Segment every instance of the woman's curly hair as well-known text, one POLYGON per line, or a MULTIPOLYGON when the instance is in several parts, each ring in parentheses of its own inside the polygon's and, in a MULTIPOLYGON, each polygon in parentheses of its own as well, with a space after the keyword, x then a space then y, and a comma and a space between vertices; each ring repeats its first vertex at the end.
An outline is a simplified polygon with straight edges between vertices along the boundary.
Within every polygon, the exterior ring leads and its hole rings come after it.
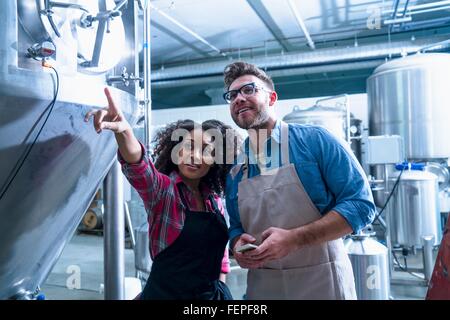
POLYGON ((204 184, 214 192, 219 195, 223 195, 226 181, 226 177, 234 163, 237 157, 239 148, 242 140, 240 136, 232 127, 217 120, 208 120, 202 123, 201 125, 189 119, 185 119, 171 123, 159 130, 153 140, 155 146, 153 150, 152 156, 156 169, 160 172, 167 175, 174 171, 178 171, 178 167, 171 159, 173 148, 181 142, 183 137, 175 141, 172 140, 172 134, 179 129, 183 129, 189 132, 196 128, 200 128, 204 131, 212 129, 222 136, 223 145, 219 147, 214 145, 214 150, 225 150, 221 155, 222 159, 221 163, 214 163, 210 168, 206 176, 202 177, 200 182, 204 184))

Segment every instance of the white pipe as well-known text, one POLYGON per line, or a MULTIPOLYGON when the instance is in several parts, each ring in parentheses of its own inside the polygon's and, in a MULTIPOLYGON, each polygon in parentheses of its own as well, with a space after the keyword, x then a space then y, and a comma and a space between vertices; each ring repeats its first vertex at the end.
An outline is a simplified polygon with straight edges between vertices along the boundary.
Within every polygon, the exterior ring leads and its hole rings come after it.
POLYGON ((144 125, 145 143, 146 151, 149 155, 150 151, 151 137, 151 112, 152 108, 151 95, 151 52, 150 48, 151 40, 150 26, 151 12, 151 7, 150 0, 148 0, 143 2, 144 10, 143 22, 144 24, 144 42, 143 40, 144 61, 143 65, 144 71, 144 113, 145 120, 144 125))
POLYGON ((224 57, 228 56, 219 49, 210 43, 205 39, 196 33, 179 22, 170 16, 168 15, 158 8, 150 4, 150 7, 156 11, 170 21, 191 35, 195 38, 203 43, 224 57))
POLYGON ((104 234, 104 282, 105 290, 104 294, 105 300, 123 300, 125 297, 125 264, 124 253, 125 225, 123 187, 122 174, 119 163, 115 160, 105 180, 105 197, 104 234))
MULTIPOLYGON (((429 3, 422 4, 408 7, 408 11, 411 12, 418 10, 433 8, 441 7, 443 6, 450 5, 450 0, 446 0, 444 1, 440 1, 429 3)), ((382 15, 388 14, 392 14, 394 11, 394 9, 390 9, 382 12, 382 15)), ((398 13, 401 15, 404 13, 398 13)))
POLYGON ((300 27, 306 38, 309 45, 312 50, 315 50, 315 45, 305 24, 300 14, 292 1, 293 0, 287 0, 292 12, 294 15, 300 27))

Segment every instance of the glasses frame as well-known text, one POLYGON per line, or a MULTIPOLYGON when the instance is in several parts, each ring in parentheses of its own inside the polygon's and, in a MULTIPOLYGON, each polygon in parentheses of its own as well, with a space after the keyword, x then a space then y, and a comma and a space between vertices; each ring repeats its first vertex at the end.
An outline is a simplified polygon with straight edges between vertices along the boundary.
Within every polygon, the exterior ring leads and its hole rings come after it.
POLYGON ((228 103, 230 103, 236 99, 239 94, 239 93, 244 97, 254 96, 258 89, 266 92, 271 93, 272 91, 260 86, 256 85, 256 83, 255 82, 251 82, 249 83, 243 84, 240 88, 227 91, 223 95, 224 100, 228 103), (249 86, 250 84, 253 88, 253 93, 249 95, 247 94, 245 94, 241 91, 244 87, 249 86), (237 93, 235 98, 232 100, 226 97, 232 92, 236 92, 237 93))

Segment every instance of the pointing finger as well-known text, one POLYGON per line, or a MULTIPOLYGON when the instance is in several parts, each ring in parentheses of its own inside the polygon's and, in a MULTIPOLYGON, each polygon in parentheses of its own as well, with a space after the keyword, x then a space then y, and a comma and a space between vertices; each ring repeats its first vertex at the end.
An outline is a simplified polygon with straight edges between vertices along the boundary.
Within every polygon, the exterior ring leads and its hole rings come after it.
POLYGON ((120 114, 120 110, 116 105, 113 99, 110 91, 109 88, 105 87, 104 91, 107 98, 110 112, 114 113, 115 114, 120 114))

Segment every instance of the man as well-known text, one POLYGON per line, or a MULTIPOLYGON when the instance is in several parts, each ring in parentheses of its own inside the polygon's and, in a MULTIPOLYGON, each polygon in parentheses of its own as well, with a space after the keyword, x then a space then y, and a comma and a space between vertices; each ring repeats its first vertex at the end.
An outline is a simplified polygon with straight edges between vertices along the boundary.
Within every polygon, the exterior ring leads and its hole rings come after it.
POLYGON ((275 118, 274 109, 277 99, 273 82, 267 74, 253 65, 236 61, 225 68, 224 79, 227 91, 223 97, 229 102, 231 116, 238 126, 248 131, 249 137, 245 142, 245 162, 234 166, 227 180, 226 195, 227 208, 230 218, 230 243, 234 256, 241 267, 249 269, 247 281, 247 299, 356 299, 355 287, 352 268, 342 241, 343 236, 360 230, 374 219, 375 207, 368 182, 362 169, 346 143, 341 143, 326 130, 320 127, 285 123, 275 118), (239 247, 250 243, 258 245, 256 249, 242 253, 237 251, 239 247))

